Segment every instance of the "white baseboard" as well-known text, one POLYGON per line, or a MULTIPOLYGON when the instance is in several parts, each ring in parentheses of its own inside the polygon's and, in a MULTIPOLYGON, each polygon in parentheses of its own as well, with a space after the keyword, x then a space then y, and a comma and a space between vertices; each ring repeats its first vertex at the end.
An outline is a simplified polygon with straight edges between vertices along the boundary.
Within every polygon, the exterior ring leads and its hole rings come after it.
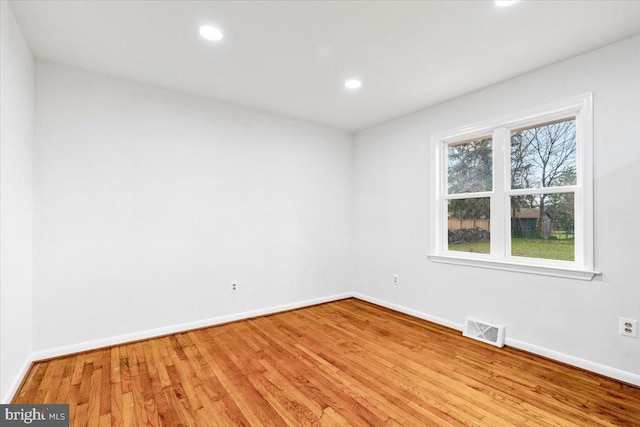
POLYGON ((3 404, 8 403, 12 400, 29 368, 34 361, 53 358, 90 350, 171 334, 255 317, 339 300, 352 297, 352 293, 343 293, 324 297, 260 309, 212 318, 192 322, 188 322, 169 326, 94 340, 33 352, 27 359, 23 367, 16 375, 14 380, 2 399, 3 404))
POLYGON ((463 329, 463 324, 450 321, 446 319, 434 316, 396 304, 387 302, 379 299, 362 294, 355 292, 357 293, 353 293, 353 297, 384 307, 428 321, 460 331, 463 329))
MULTIPOLYGON (((356 292, 351 292, 260 309, 159 328, 54 348, 35 352, 30 355, 3 398, 2 403, 9 403, 15 394, 33 361, 57 357, 79 352, 151 338, 159 336, 251 318, 348 298, 352 297, 438 324, 455 330, 462 331, 462 324, 372 297, 356 292)), ((640 386, 640 375, 615 368, 511 338, 506 338, 506 345, 610 377, 633 385, 640 386)))
POLYGON ((222 324, 231 322, 290 310, 343 299, 352 297, 352 293, 343 293, 314 299, 254 310, 196 321, 178 324, 160 328, 153 329, 95 340, 44 350, 34 352, 31 356, 31 360, 35 361, 52 358, 99 348, 122 344, 190 330, 222 324))
POLYGON ((629 372, 591 361, 553 350, 518 340, 514 339, 506 338, 505 343, 506 345, 545 357, 593 372, 615 379, 640 387, 640 375, 629 372))
POLYGON ((11 384, 9 388, 3 397, 1 403, 4 404, 9 404, 18 390, 23 380, 27 374, 30 367, 34 359, 30 356, 29 356, 17 374, 15 378, 11 384))
MULTIPOLYGON (((522 341, 510 338, 506 338, 505 343, 506 345, 554 360, 561 362, 637 386, 640 386, 640 375, 567 354, 522 341)), ((425 320, 460 331, 463 329, 463 324, 458 323, 434 316, 396 304, 388 302, 355 292, 353 297, 425 320)))

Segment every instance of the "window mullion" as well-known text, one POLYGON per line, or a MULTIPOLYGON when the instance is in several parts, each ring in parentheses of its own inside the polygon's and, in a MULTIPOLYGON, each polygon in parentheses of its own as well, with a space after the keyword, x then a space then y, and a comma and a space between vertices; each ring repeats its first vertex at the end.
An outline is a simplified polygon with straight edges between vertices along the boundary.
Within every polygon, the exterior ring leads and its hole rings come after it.
POLYGON ((493 258, 500 259, 504 259, 505 255, 505 243, 507 240, 505 234, 505 192, 504 194, 506 180, 505 175, 508 171, 505 170, 505 158, 509 131, 505 128, 498 128, 493 133, 493 191, 491 197, 491 217, 490 221, 491 237, 491 254, 493 258))

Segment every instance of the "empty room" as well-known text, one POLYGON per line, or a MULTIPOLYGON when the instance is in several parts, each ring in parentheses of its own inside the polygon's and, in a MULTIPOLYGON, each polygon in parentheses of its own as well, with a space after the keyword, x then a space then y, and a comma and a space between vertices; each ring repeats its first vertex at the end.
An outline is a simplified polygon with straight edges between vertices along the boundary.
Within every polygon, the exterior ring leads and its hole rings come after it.
POLYGON ((0 68, 0 425, 65 426, 368 426, 640 426, 640 280, 634 271, 640 249, 640 1, 237 1, 1 0, 0 68))

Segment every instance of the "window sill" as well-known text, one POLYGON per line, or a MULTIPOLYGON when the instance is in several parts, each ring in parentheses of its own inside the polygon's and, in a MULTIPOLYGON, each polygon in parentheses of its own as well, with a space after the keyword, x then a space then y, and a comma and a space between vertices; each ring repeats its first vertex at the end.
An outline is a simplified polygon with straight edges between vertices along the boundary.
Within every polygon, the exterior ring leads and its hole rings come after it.
POLYGON ((492 269, 548 276, 574 279, 578 280, 591 281, 599 272, 547 266, 534 265, 522 263, 506 262, 491 260, 483 260, 449 256, 429 254, 427 257, 434 262, 475 267, 492 269))

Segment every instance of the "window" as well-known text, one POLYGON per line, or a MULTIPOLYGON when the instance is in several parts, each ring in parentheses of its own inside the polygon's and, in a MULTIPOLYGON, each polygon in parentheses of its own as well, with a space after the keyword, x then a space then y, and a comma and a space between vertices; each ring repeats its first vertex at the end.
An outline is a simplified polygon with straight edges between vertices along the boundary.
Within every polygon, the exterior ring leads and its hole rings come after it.
POLYGON ((591 93, 509 117, 475 125, 433 136, 432 140, 435 163, 432 185, 431 259, 434 261, 589 280, 597 273, 593 271, 593 210, 592 122, 591 93))

